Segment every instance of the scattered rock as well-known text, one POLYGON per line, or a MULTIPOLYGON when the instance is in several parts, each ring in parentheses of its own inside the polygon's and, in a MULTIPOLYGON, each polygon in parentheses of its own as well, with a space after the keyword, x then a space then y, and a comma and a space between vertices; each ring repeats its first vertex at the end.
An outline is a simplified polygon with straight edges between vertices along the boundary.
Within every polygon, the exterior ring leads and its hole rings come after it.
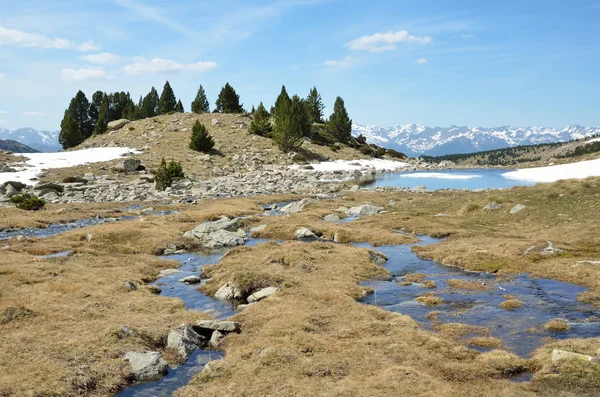
POLYGON ((206 248, 214 249, 226 247, 231 247, 245 244, 248 239, 246 233, 243 229, 239 228, 237 220, 231 220, 228 218, 224 217, 219 220, 212 222, 206 222, 199 225, 191 231, 185 233, 184 236, 190 238, 195 238, 206 248))
POLYGON ((250 233, 258 233, 262 232, 266 229, 267 225, 263 224, 256 227, 254 227, 250 229, 250 233))
POLYGON ((202 330, 206 330, 226 332, 241 332, 241 327, 240 323, 232 321, 222 320, 200 320, 196 322, 195 327, 196 329, 200 329, 199 332, 202 332, 202 330))
POLYGON ((113 131, 121 129, 123 127, 129 123, 130 123, 130 121, 126 119, 118 119, 120 120, 115 120, 110 122, 107 124, 107 128, 109 131, 113 131))
POLYGON ((554 349, 552 353, 552 362, 555 362, 563 360, 574 359, 591 362, 592 361, 597 361, 597 359, 591 356, 571 352, 557 349, 554 349))
POLYGON ((510 214, 515 214, 526 208, 526 206, 525 205, 517 204, 517 205, 513 207, 510 211, 510 214))
POLYGON ((123 169, 128 172, 133 172, 138 171, 139 168, 140 170, 141 165, 141 161, 137 159, 125 159, 123 163, 123 169))
POLYGON ((217 119, 212 119, 212 120, 211 124, 213 125, 217 125, 221 124, 221 121, 217 119))
POLYGON ((502 205, 497 203, 498 202, 491 202, 487 204, 484 207, 485 210, 495 210, 502 209, 503 207, 502 205))
POLYGON ((546 242, 548 243, 547 247, 546 247, 540 251, 540 254, 543 255, 552 255, 559 254, 563 252, 563 250, 555 247, 551 241, 546 242))
POLYGON ((364 204, 359 206, 353 207, 351 208, 346 211, 347 215, 352 216, 365 216, 376 215, 383 211, 383 208, 371 205, 372 204, 364 204))
POLYGON ((308 198, 307 198, 302 199, 302 200, 288 204, 281 208, 280 210, 283 214, 290 215, 298 213, 302 211, 306 205, 310 204, 311 203, 317 202, 317 200, 308 198))
POLYGON ((300 227, 295 233, 295 239, 298 240, 317 240, 319 239, 317 235, 310 230, 304 227, 300 227))
POLYGON ((384 265, 388 260, 389 258, 385 255, 379 252, 373 251, 369 251, 369 257, 372 263, 373 263, 380 266, 384 265))
POLYGON ((185 325, 175 330, 170 332, 167 339, 167 347, 177 352, 186 361, 197 348, 205 343, 205 338, 199 334, 189 325, 185 325))
POLYGON ((411 188, 411 191, 418 192, 425 192, 427 189, 428 188, 424 185, 419 185, 421 186, 416 186, 411 188))
POLYGON ((242 294, 240 290, 237 286, 232 283, 228 282, 219 288, 219 289, 215 294, 215 298, 224 301, 239 300, 242 298, 242 294))
POLYGON ((201 282, 201 278, 197 276, 193 275, 182 278, 182 279, 179 280, 179 282, 190 285, 197 284, 201 282))
POLYGON ((168 370, 168 365, 162 358, 159 352, 152 351, 143 353, 133 352, 129 352, 125 354, 125 358, 130 364, 132 372, 136 380, 140 382, 156 380, 167 374, 168 370))
POLYGON ((254 303, 271 296, 275 294, 278 290, 278 288, 276 287, 267 287, 265 288, 260 290, 254 293, 247 298, 248 303, 254 303))
POLYGON ((7 198, 10 198, 18 194, 19 192, 10 184, 9 183, 6 187, 6 192, 5 194, 7 198))
POLYGON ((340 221, 340 217, 336 214, 327 214, 323 219, 324 221, 329 222, 336 222, 340 221))
POLYGON ((129 291, 133 291, 137 290, 137 288, 135 284, 131 281, 126 281, 124 284, 124 285, 129 291))
POLYGON ((212 348, 217 349, 221 340, 224 336, 224 334, 217 330, 215 330, 212 334, 211 338, 210 339, 209 344, 212 348))

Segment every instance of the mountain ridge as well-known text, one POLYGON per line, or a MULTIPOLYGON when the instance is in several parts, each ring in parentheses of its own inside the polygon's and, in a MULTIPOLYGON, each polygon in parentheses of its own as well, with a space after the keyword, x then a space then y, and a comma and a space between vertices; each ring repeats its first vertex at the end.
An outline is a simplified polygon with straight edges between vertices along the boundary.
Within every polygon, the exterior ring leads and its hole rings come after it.
POLYGON ((41 152, 55 152, 61 150, 62 148, 58 141, 59 131, 54 131, 36 130, 30 127, 23 127, 13 130, 4 129, 0 128, 0 140, 9 140, 18 142, 35 150, 41 152))
POLYGON ((431 127, 415 124, 396 124, 390 127, 352 124, 352 132, 354 136, 363 135, 369 143, 372 143, 400 151, 411 157, 417 157, 423 155, 438 156, 461 153, 471 153, 527 145, 533 145, 545 143, 565 142, 600 134, 600 127, 585 127, 575 124, 562 129, 558 129, 546 127, 514 127, 510 126, 490 127, 471 127, 465 126, 431 127))

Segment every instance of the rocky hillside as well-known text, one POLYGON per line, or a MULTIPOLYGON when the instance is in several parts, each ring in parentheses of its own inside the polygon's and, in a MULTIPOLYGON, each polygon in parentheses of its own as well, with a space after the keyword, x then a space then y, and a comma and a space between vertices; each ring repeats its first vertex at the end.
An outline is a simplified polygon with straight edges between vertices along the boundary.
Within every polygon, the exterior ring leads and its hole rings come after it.
POLYGON ((361 134, 371 143, 400 151, 412 157, 417 157, 422 155, 435 156, 486 151, 518 146, 527 146, 547 143, 566 142, 600 134, 600 127, 584 127, 576 125, 561 129, 538 127, 527 127, 523 128, 506 126, 493 128, 479 127, 474 128, 454 126, 447 128, 437 127, 433 128, 415 124, 405 125, 396 124, 390 127, 355 125, 353 127, 353 133, 356 137, 361 134))
POLYGON ((12 140, 0 139, 0 151, 3 151, 17 153, 35 153, 39 151, 30 147, 19 142, 12 140))

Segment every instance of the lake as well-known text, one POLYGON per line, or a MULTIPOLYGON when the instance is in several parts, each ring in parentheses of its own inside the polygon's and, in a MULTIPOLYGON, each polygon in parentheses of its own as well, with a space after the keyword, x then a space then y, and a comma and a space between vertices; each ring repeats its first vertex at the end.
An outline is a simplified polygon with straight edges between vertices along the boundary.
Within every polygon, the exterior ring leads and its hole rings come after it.
POLYGON ((386 186, 393 187, 401 187, 410 188, 418 186, 426 186, 428 190, 455 189, 464 189, 473 190, 477 189, 504 188, 510 188, 516 186, 530 186, 534 184, 533 182, 514 180, 505 178, 501 175, 512 170, 505 169, 468 169, 464 170, 411 171, 394 173, 387 173, 378 175, 375 181, 366 185, 368 187, 386 186))

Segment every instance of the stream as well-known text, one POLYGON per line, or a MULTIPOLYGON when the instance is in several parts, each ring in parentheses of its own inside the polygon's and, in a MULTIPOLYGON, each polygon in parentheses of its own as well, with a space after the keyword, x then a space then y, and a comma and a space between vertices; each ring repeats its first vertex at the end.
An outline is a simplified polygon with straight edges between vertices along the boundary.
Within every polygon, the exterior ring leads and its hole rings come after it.
MULTIPOLYGON (((600 312, 591 305, 578 302, 577 295, 585 291, 583 287, 548 279, 532 278, 525 274, 499 276, 486 273, 470 272, 442 265, 434 261, 422 259, 411 251, 411 246, 437 244, 440 240, 420 235, 420 242, 410 245, 372 247, 365 243, 353 244, 357 247, 373 249, 388 256, 389 260, 384 266, 393 276, 388 280, 372 280, 362 284, 373 288, 374 292, 359 301, 365 304, 374 305, 386 310, 409 315, 425 329, 435 331, 440 324, 457 323, 488 328, 485 333, 463 335, 461 340, 465 342, 472 336, 491 336, 501 340, 505 349, 526 358, 542 344, 542 340, 547 337, 559 339, 600 337, 600 312), (546 331, 542 325, 555 318, 565 319, 571 327, 568 331, 560 333, 546 331), (522 307, 512 310, 504 310, 499 306, 508 294, 525 303, 522 307), (444 300, 433 308, 414 299, 431 292, 444 300), (452 288, 448 282, 452 281, 458 280, 482 287, 470 289, 452 288), (401 284, 407 274, 422 273, 423 281, 401 284), (435 288, 426 288, 425 281, 435 281, 435 288), (432 311, 436 312, 435 319, 427 319, 432 311)), ((175 272, 160 278, 152 284, 162 288, 161 296, 181 298, 187 309, 208 312, 218 319, 226 319, 236 313, 232 303, 222 302, 197 291, 199 285, 180 284, 179 279, 191 275, 199 275, 203 266, 219 262, 221 253, 199 254, 188 253, 165 256, 161 258, 180 261, 181 265, 175 272)), ((170 368, 167 376, 157 381, 132 385, 120 393, 118 397, 169 396, 177 389, 186 385, 195 374, 201 372, 207 362, 224 357, 222 352, 198 349, 186 363, 176 368, 170 368)), ((0 240, 20 235, 32 237, 47 237, 74 229, 107 222, 109 220, 89 219, 42 229, 28 229, 0 232, 0 240)), ((278 215, 277 206, 272 208, 267 206, 263 215, 270 216, 278 215)), ((270 240, 250 238, 246 245, 251 246, 270 240)), ((48 258, 69 254, 67 252, 46 256, 48 258)), ((469 346, 480 351, 490 350, 483 347, 469 346)), ((520 381, 529 379, 525 376, 513 380, 520 381)))

